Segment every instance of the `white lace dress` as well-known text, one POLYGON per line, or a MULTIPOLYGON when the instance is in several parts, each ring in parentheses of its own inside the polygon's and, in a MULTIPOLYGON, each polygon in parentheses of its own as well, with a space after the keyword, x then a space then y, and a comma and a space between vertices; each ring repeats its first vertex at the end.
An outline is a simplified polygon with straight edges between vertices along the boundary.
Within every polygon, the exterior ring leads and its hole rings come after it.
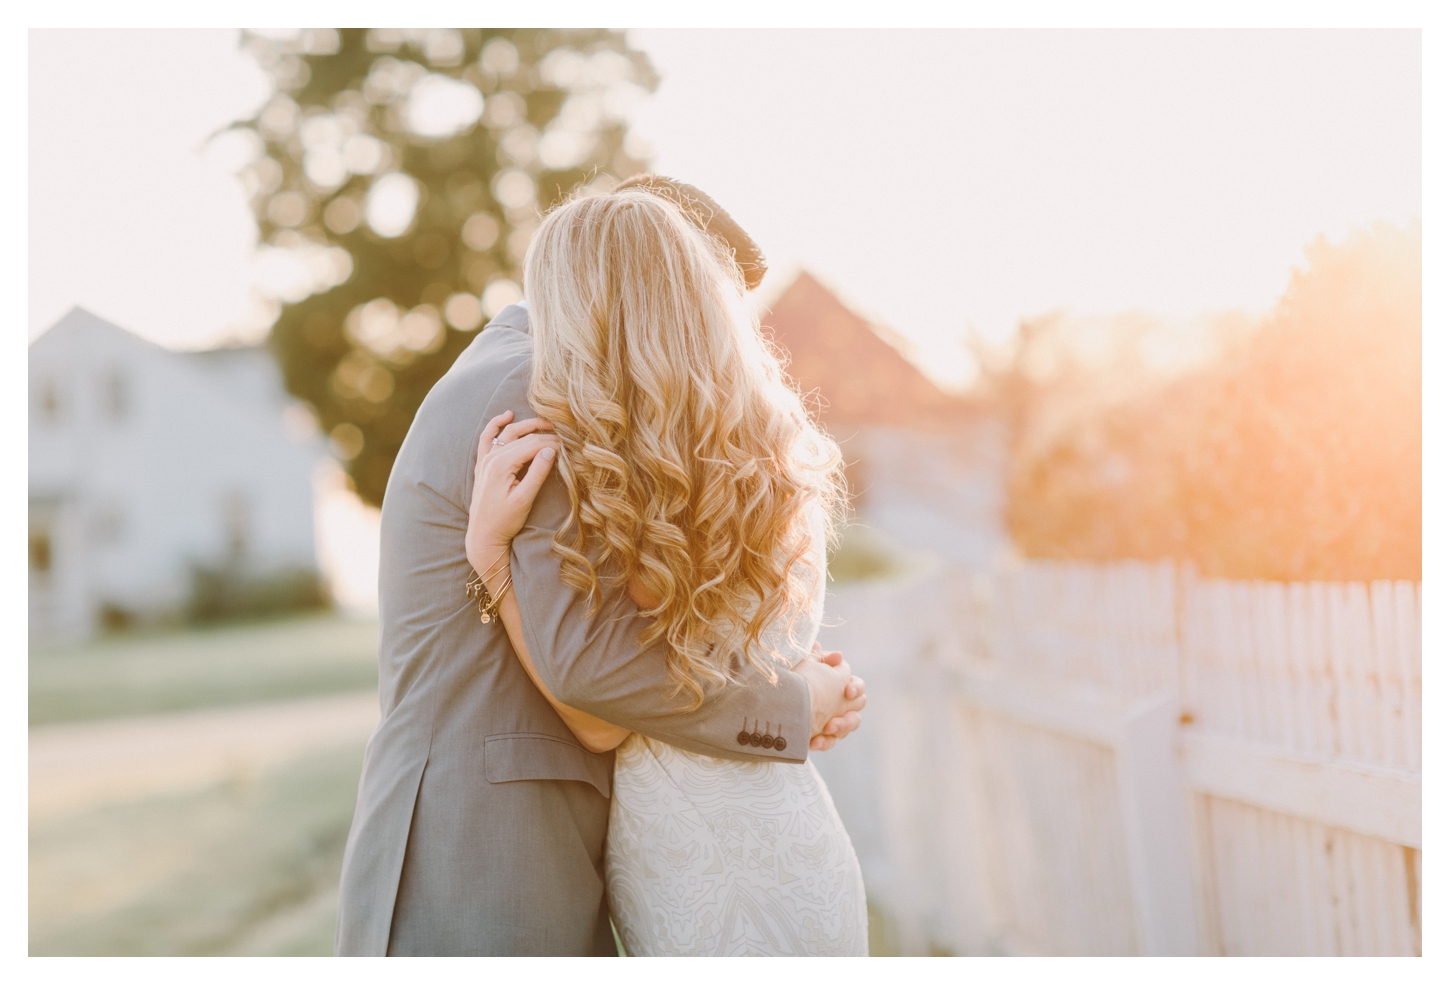
MULTIPOLYGON (((628 953, 639 956, 720 955, 866 956, 868 948, 865 894, 859 863, 824 782, 811 763, 743 762, 698 755, 634 733, 617 750, 606 856, 608 896, 613 919, 628 953)), ((808 650, 819 628, 825 583, 824 544, 818 526, 814 559, 805 572, 817 585, 812 611, 798 622, 792 649, 808 650)), ((785 641, 786 626, 771 630, 776 641, 785 641)))

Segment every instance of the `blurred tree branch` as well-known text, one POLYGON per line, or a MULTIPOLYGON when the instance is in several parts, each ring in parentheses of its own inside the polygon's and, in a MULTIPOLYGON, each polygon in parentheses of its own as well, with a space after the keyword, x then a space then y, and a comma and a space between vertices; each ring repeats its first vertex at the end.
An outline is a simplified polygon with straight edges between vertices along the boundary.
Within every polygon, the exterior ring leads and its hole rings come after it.
POLYGON ((254 117, 215 137, 242 144, 248 162, 239 170, 258 222, 261 259, 280 273, 273 292, 282 305, 269 339, 290 391, 311 406, 364 501, 380 505, 394 457, 423 398, 492 313, 519 295, 521 261, 541 211, 585 183, 600 190, 643 169, 646 151, 629 139, 623 119, 631 103, 658 85, 645 54, 630 49, 618 30, 461 29, 324 29, 243 33, 242 45, 271 77, 277 92, 254 117))

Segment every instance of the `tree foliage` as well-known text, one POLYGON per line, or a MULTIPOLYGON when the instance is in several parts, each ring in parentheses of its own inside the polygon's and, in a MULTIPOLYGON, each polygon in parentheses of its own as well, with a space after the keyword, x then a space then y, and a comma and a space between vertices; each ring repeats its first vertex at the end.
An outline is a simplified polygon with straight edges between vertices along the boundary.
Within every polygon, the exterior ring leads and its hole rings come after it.
POLYGON ((468 344, 487 316, 519 296, 520 265, 541 210, 586 183, 599 190, 643 169, 644 152, 629 140, 622 118, 630 103, 658 83, 646 56, 628 47, 621 32, 596 30, 470 29, 326 29, 243 34, 242 44, 270 76, 277 91, 253 119, 238 123, 227 136, 249 138, 256 154, 240 174, 251 197, 265 256, 306 272, 287 291, 269 339, 291 393, 310 404, 364 500, 380 505, 393 461, 422 398, 468 344))
POLYGON ((1380 224, 1334 245, 1321 238, 1306 249, 1308 266, 1294 274, 1285 294, 1266 320, 1230 338, 1218 357, 1172 380, 1147 384, 1132 372, 1091 372, 1063 357, 1052 321, 1025 324, 1012 362, 995 372, 992 385, 1014 424, 1007 517, 1015 542, 1028 556, 1088 560, 1172 558, 1192 562, 1207 576, 1285 580, 1360 580, 1421 577, 1421 232, 1380 224))

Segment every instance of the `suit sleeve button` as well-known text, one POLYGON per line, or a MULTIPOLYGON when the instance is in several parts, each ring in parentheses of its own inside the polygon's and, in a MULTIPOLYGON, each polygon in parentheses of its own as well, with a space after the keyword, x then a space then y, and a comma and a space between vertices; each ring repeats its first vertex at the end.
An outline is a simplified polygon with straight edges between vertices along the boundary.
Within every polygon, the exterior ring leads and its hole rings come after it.
POLYGON ((782 736, 777 736, 774 741, 774 748, 778 751, 784 751, 787 745, 787 740, 782 736))

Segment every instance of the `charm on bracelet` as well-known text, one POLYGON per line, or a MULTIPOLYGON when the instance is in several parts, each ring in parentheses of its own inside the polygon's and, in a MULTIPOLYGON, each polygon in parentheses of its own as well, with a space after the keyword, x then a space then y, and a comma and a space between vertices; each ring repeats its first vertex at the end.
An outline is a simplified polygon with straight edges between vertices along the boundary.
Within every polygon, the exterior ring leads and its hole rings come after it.
MULTIPOLYGON (((512 585, 511 573, 496 594, 490 592, 485 581, 485 577, 478 574, 476 570, 471 570, 466 585, 466 594, 468 598, 478 600, 480 622, 486 625, 498 619, 499 606, 512 585)), ((498 563, 490 569, 489 575, 496 573, 507 561, 508 556, 506 552, 498 563)))

